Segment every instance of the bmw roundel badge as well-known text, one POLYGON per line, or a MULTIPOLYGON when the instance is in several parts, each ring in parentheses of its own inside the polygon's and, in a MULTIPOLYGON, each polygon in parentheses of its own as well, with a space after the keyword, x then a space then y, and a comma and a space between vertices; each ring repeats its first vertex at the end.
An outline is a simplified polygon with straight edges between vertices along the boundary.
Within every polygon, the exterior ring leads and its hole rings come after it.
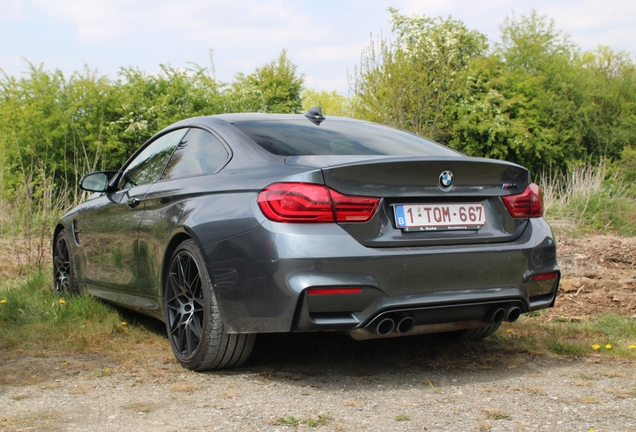
POLYGON ((443 172, 442 172, 439 177, 439 184, 443 189, 447 189, 448 188, 453 184, 453 181, 454 177, 452 172, 448 170, 443 172))

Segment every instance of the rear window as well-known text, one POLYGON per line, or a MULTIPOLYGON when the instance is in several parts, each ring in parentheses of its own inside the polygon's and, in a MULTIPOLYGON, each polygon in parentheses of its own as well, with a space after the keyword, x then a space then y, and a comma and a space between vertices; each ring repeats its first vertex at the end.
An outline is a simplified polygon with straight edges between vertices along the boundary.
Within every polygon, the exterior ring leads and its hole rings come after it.
POLYGON ((264 149, 273 154, 285 156, 320 155, 384 155, 407 156, 411 155, 424 156, 455 156, 459 154, 445 146, 416 135, 378 124, 355 121, 332 121, 328 119, 317 125, 306 119, 297 120, 255 121, 237 121, 234 125, 264 149))

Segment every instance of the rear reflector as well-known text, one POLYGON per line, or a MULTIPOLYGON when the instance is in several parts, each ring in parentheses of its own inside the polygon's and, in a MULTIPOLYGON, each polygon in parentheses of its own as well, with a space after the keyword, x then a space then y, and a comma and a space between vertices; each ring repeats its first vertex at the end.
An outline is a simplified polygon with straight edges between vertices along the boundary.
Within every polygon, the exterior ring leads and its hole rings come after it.
POLYGON ((357 294, 361 292, 363 288, 311 288, 307 290, 307 295, 332 295, 353 294, 357 294))
POLYGON ((540 281, 552 279, 556 279, 557 277, 557 272, 552 272, 554 273, 549 273, 537 275, 533 276, 533 280, 536 281, 540 281))
POLYGON ((542 195, 540 189, 536 184, 532 183, 527 187, 523 193, 519 194, 506 196, 502 197, 503 202, 513 218, 535 218, 543 216, 544 209, 542 195))
POLYGON ((379 203, 379 198, 344 195, 323 185, 307 183, 276 183, 267 187, 259 193, 257 200, 260 208, 264 215, 269 219, 276 222, 308 223, 343 222, 365 222, 372 218, 379 203))

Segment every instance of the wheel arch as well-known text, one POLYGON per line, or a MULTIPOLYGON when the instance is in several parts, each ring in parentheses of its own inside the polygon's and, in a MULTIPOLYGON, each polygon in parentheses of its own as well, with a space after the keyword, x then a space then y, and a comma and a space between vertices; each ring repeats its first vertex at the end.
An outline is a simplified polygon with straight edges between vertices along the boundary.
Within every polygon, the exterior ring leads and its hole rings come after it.
MULTIPOLYGON (((204 257, 203 250, 201 243, 196 235, 187 227, 182 226, 175 232, 174 232, 172 237, 168 243, 163 256, 163 260, 161 268, 161 283, 162 285, 161 292, 162 298, 165 294, 165 282, 169 270, 171 257, 182 242, 186 240, 193 240, 196 245, 204 257)), ((206 262, 206 270, 208 270, 206 262)))
POLYGON ((51 244, 51 251, 52 267, 55 292, 58 293, 62 292, 72 294, 85 294, 85 291, 78 281, 78 271, 79 265, 78 254, 73 251, 74 247, 73 242, 71 238, 72 234, 67 231, 65 237, 65 243, 67 250, 68 258, 69 262, 68 267, 65 271, 70 281, 69 286, 62 291, 57 288, 56 281, 57 273, 58 269, 56 265, 56 258, 57 240, 60 235, 66 228, 63 223, 63 221, 58 221, 54 229, 51 244))
POLYGON ((177 250, 186 252, 197 267, 196 274, 192 277, 192 266, 186 265, 187 270, 179 270, 180 275, 175 285, 171 282, 164 283, 164 304, 166 304, 164 319, 171 347, 177 359, 181 365, 193 370, 201 371, 239 366, 246 361, 253 347, 255 334, 232 334, 227 331, 219 310, 211 280, 202 277, 201 272, 207 272, 207 265, 197 240, 183 231, 174 235, 168 244, 164 261, 164 272, 166 278, 173 262, 171 258, 177 250), (189 321, 199 322, 199 333, 195 332, 189 321), (200 289, 193 290, 194 280, 199 280, 200 289), (194 341, 197 345, 193 346, 190 341, 194 341), (191 284, 183 281, 190 279, 191 284), (203 306, 198 308, 195 303, 203 306), (183 248, 178 248, 181 243, 183 248), (174 313, 168 313, 169 309, 174 313))
POLYGON ((51 251, 53 254, 55 246, 55 241, 60 232, 65 229, 65 226, 60 222, 58 222, 54 230, 52 238, 51 251))
POLYGON ((163 259, 161 277, 161 293, 162 297, 165 297, 165 285, 170 265, 171 258, 178 247, 183 241, 188 240, 193 238, 188 232, 184 231, 180 231, 173 236, 166 247, 163 259))

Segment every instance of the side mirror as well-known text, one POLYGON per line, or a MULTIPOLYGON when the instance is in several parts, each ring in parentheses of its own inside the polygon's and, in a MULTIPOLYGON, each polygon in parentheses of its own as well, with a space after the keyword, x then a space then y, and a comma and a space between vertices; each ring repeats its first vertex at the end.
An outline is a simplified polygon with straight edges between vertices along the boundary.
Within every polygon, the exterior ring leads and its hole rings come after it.
POLYGON ((82 177, 79 183, 80 188, 87 191, 94 192, 105 192, 108 188, 110 179, 117 173, 109 171, 107 172, 97 172, 88 174, 82 177))

